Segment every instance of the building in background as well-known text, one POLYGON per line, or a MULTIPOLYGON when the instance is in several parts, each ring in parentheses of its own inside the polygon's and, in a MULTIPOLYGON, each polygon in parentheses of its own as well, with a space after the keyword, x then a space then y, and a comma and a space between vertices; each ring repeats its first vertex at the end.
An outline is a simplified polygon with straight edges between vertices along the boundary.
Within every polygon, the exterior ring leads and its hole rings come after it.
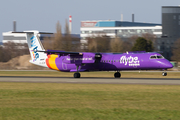
POLYGON ((102 21, 82 21, 81 24, 81 29, 80 27, 81 34, 81 38, 86 39, 84 38, 91 37, 101 35, 105 35, 110 37, 113 38, 117 36, 125 38, 130 37, 134 35, 136 35, 140 36, 145 33, 148 33, 156 35, 157 37, 161 37, 162 33, 162 29, 161 24, 144 23, 136 22, 118 21, 113 21, 109 20, 105 21, 101 20, 102 21))
MULTIPOLYGON (((12 33, 12 31, 8 31, 10 32, 4 32, 2 33, 3 37, 3 41, 2 42, 3 44, 9 42, 20 43, 24 44, 22 43, 27 43, 26 36, 25 32, 24 34, 20 33, 12 33)), ((38 34, 41 41, 44 41, 42 40, 46 37, 54 37, 54 34, 48 33, 47 31, 47 34, 38 34)), ((76 38, 80 38, 80 35, 78 34, 71 34, 72 37, 76 38)), ((36 31, 37 30, 32 30, 28 32, 36 31)), ((63 33, 62 35, 64 35, 63 33)))
POLYGON ((129 38, 133 36, 141 36, 146 33, 153 34, 156 38, 160 38, 162 35, 162 28, 161 24, 145 23, 136 22, 118 21, 106 20, 108 21, 99 20, 101 21, 82 21, 81 24, 80 32, 82 46, 86 44, 87 44, 87 38, 91 37, 102 36, 107 36, 111 38, 119 37, 123 39, 124 38, 129 38))
POLYGON ((180 38, 180 6, 163 6, 162 9, 162 21, 163 31, 162 29, 163 35, 161 36, 165 37, 172 38, 180 38))
MULTIPOLYGON (((11 42, 23 44, 23 43, 27 43, 26 36, 25 32, 24 34, 20 33, 12 33, 12 31, 8 31, 10 32, 4 32, 2 33, 3 37, 3 42, 2 40, 3 45, 5 43, 11 42)), ((39 34, 40 40, 43 40, 44 37, 49 37, 52 35, 48 34, 41 34, 43 35, 39 34)), ((37 30, 32 30, 28 32, 36 31, 37 30)))
POLYGON ((163 56, 170 60, 172 55, 172 51, 174 44, 175 41, 180 38, 180 6, 162 6, 162 37, 157 39, 157 41, 155 45, 155 46, 158 50, 163 52, 163 56))

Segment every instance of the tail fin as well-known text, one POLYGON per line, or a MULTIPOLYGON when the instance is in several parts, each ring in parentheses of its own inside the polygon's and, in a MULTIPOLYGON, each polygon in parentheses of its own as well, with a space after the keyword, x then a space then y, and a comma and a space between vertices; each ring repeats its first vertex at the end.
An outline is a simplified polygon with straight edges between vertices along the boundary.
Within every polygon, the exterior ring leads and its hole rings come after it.
POLYGON ((38 31, 28 32, 30 31, 26 32, 24 33, 26 33, 27 41, 29 49, 30 55, 31 55, 31 59, 30 62, 34 64, 42 66, 47 67, 46 62, 47 54, 43 52, 36 52, 39 51, 45 51, 45 50, 40 40, 38 35, 39 33, 38 31))
POLYGON ((37 52, 40 51, 45 51, 45 50, 39 38, 38 34, 53 34, 51 33, 44 33, 37 31, 25 31, 23 32, 11 32, 14 33, 26 33, 26 37, 29 49, 30 55, 31 55, 31 59, 32 60, 28 61, 32 63, 40 66, 47 67, 46 63, 46 59, 47 57, 46 53, 42 52, 37 52))

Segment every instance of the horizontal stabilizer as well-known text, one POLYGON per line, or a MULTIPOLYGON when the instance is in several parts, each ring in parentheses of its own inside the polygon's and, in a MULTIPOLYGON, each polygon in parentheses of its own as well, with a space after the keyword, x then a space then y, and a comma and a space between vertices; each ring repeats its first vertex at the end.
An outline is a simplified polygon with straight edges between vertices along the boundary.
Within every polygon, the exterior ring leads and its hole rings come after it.
POLYGON ((36 33, 41 34, 55 34, 53 33, 44 32, 32 31, 24 31, 22 32, 11 32, 14 33, 23 33, 32 34, 36 33))

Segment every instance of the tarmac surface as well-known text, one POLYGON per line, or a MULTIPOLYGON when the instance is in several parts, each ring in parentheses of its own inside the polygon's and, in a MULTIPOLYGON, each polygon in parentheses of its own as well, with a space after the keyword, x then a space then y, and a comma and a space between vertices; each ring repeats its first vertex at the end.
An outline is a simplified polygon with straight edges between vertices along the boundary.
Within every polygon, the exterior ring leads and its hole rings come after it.
POLYGON ((61 77, 39 77, 21 76, 1 76, 0 78, 0 82, 19 82, 36 83, 66 83, 83 84, 144 84, 161 85, 180 85, 180 80, 179 78, 175 79, 177 78, 98 78, 94 77, 88 78, 83 77, 81 78, 61 77))

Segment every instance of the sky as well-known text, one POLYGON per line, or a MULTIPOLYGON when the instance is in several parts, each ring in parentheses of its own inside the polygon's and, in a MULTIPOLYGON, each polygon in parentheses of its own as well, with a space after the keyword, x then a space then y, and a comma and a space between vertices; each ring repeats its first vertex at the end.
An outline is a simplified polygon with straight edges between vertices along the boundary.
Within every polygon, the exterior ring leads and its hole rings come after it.
POLYGON ((80 22, 90 20, 117 20, 117 21, 121 20, 121 14, 123 14, 123 21, 132 21, 132 14, 135 14, 135 22, 156 23, 161 24, 161 10, 162 6, 180 6, 180 0, 1 0, 0 3, 0 42, 3 38, 1 33, 4 32, 13 31, 13 21, 17 21, 16 30, 18 31, 33 30, 37 30, 43 32, 56 32, 56 23, 59 21, 62 27, 62 32, 64 32, 65 25, 65 21, 69 19, 69 15, 72 15, 72 34, 80 34, 80 22))

